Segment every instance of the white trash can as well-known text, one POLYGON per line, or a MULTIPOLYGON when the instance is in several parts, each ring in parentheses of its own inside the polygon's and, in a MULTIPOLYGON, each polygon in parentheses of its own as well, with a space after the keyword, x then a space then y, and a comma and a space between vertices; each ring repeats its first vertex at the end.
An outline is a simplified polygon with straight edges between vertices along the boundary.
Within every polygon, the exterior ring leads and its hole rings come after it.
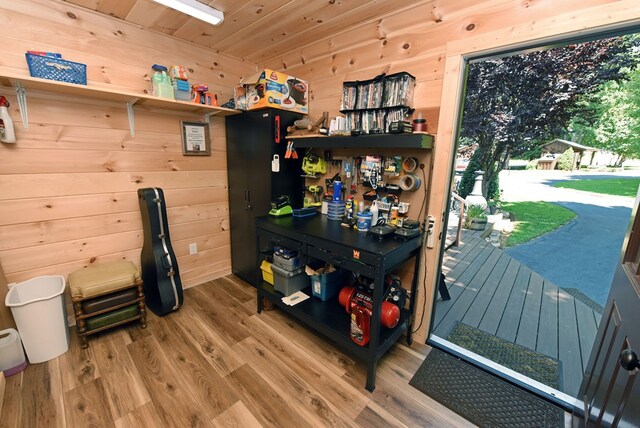
POLYGON ((6 296, 5 303, 11 310, 23 343, 29 362, 33 364, 45 362, 57 357, 66 352, 69 347, 69 334, 63 296, 66 281, 63 276, 41 276, 11 286, 6 296))

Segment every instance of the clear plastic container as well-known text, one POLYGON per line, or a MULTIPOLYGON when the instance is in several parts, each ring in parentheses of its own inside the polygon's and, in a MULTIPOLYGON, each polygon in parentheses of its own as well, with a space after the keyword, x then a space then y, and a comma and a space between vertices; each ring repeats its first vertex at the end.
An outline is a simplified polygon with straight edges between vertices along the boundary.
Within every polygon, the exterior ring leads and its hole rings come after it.
POLYGON ((26 368, 28 364, 23 349, 19 334, 15 329, 10 328, 5 330, 0 331, 0 371, 4 372, 4 376, 8 377, 18 373, 26 368))
POLYGON ((153 74, 151 78, 152 88, 152 95, 163 98, 174 99, 174 92, 170 77, 167 73, 167 67, 157 64, 152 65, 153 74))

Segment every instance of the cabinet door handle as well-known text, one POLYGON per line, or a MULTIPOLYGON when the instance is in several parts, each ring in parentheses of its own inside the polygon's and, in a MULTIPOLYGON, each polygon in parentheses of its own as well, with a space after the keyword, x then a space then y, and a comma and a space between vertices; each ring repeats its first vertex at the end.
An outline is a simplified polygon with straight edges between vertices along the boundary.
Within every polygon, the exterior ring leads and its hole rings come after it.
POLYGON ((252 209, 251 201, 250 199, 251 193, 250 195, 250 190, 245 190, 245 197, 246 205, 245 210, 249 210, 252 209))
POLYGON ((275 117, 275 143, 280 143, 281 139, 280 134, 280 117, 281 116, 277 115, 275 117))

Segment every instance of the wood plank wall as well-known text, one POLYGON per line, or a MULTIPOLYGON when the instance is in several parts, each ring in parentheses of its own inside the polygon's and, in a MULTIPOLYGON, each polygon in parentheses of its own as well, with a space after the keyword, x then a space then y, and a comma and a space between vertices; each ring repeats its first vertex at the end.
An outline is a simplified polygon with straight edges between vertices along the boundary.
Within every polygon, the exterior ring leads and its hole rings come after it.
MULTIPOLYGON (((136 135, 130 137, 125 105, 42 94, 28 93, 29 131, 23 129, 15 96, 8 87, 1 92, 9 98, 18 141, 15 145, 1 144, 0 149, 0 260, 8 282, 18 282, 40 275, 68 273, 91 264, 116 259, 128 259, 139 265, 142 233, 136 189, 144 187, 160 187, 165 190, 172 243, 177 256, 183 284, 187 287, 230 273, 230 263, 224 118, 212 118, 211 132, 212 156, 182 156, 180 120, 203 120, 196 116, 139 111, 135 115, 136 135), (189 256, 188 243, 198 243, 198 255, 189 256)), ((185 65, 190 68, 192 82, 208 82, 224 101, 231 96, 233 86, 243 75, 255 73, 255 65, 159 34, 142 30, 133 25, 68 4, 46 0, 15 0, 0 3, 0 23, 4 31, 0 48, 0 67, 28 75, 24 54, 27 49, 61 52, 66 59, 88 64, 89 84, 144 93, 149 87, 148 73, 152 63, 185 65)))
MULTIPOLYGON (((414 101, 416 113, 421 112, 428 122, 428 132, 449 137, 441 147, 436 139, 433 161, 437 166, 429 202, 429 213, 437 219, 436 232, 440 232, 449 181, 448 172, 451 164, 453 137, 455 133, 455 102, 441 113, 441 105, 458 96, 457 92, 444 93, 445 61, 449 53, 448 48, 453 43, 457 49, 469 45, 463 52, 487 52, 498 46, 509 45, 512 37, 517 34, 519 42, 557 35, 566 32, 586 31, 593 27, 620 22, 637 17, 639 7, 620 0, 468 0, 426 0, 419 1, 373 20, 365 21, 357 27, 343 29, 320 39, 309 37, 306 44, 282 56, 257 58, 259 65, 285 70, 290 74, 310 81, 311 114, 314 118, 326 110, 333 116, 338 115, 343 81, 364 80, 380 74, 407 71, 417 77, 417 85, 414 101), (448 132, 440 132, 438 124, 444 120, 448 132), (611 12, 617 9, 625 12, 612 17, 611 12)), ((425 320, 415 340, 426 338, 435 287, 435 275, 440 248, 426 251, 426 291, 419 299, 419 308, 424 308, 425 320)), ((419 158, 429 165, 429 155, 416 153, 419 158)), ((459 67, 452 66, 450 72, 460 73, 459 67)), ((410 215, 415 216, 414 207, 413 203, 410 215)))

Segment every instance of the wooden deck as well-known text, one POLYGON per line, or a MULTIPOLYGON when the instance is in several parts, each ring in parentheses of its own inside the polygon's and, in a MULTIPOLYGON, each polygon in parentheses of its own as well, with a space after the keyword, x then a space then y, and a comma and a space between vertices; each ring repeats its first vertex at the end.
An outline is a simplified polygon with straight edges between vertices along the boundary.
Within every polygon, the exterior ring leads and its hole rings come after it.
POLYGON ((433 332, 445 340, 458 321, 557 359, 561 361, 561 383, 563 392, 576 397, 601 317, 599 313, 531 270, 481 238, 478 233, 464 230, 461 245, 450 248, 445 254, 443 270, 452 300, 437 302, 433 332))

